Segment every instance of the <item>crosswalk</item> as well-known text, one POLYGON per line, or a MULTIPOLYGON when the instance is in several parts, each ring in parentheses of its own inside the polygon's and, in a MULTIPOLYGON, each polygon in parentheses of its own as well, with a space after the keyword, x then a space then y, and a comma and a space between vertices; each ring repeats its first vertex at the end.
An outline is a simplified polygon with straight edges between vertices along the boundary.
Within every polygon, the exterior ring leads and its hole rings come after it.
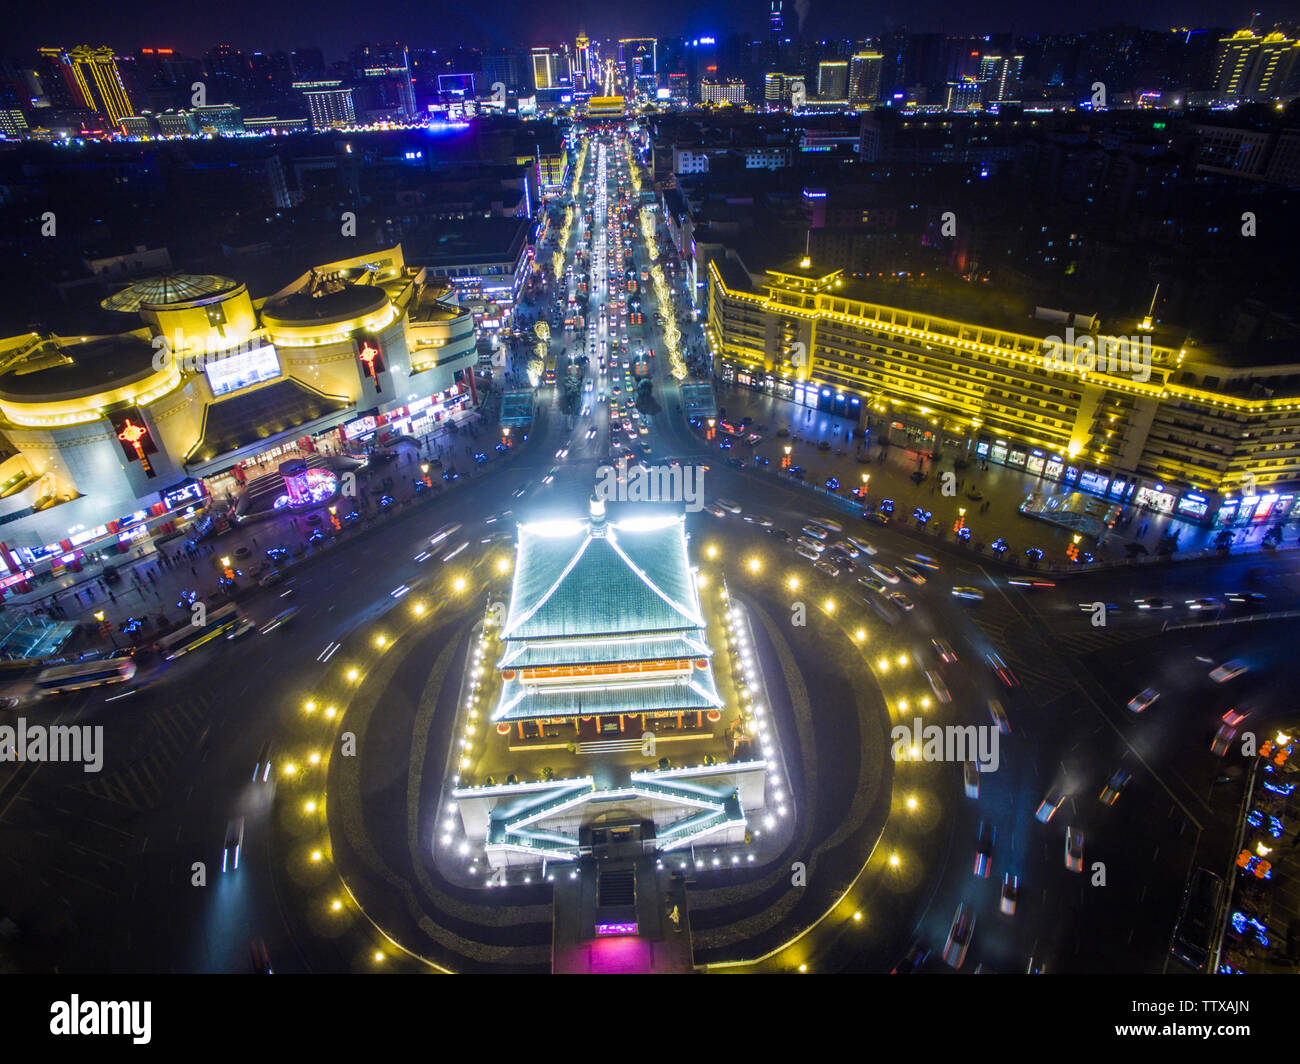
POLYGON ((140 734, 126 752, 115 757, 112 748, 108 747, 105 770, 86 781, 71 785, 76 789, 134 810, 143 810, 156 808, 171 783, 176 766, 192 745, 215 700, 211 695, 197 694, 167 708, 150 711, 140 734))
POLYGON ((1023 618, 1015 615, 971 611, 971 621, 994 646, 1029 694, 1042 704, 1074 690, 1075 684, 1061 657, 1081 658, 1096 652, 1124 644, 1130 638, 1122 631, 1081 626, 1066 632, 1033 627, 1023 618))

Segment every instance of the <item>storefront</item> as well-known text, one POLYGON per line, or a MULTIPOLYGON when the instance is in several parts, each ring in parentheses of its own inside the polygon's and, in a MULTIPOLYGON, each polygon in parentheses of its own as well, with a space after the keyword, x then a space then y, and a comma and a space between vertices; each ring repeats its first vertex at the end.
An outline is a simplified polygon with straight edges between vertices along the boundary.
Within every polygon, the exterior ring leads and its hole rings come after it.
POLYGON ((346 444, 354 449, 376 441, 381 441, 398 436, 419 438, 434 432, 446 422, 456 420, 461 413, 469 408, 473 396, 465 383, 457 383, 452 388, 381 413, 366 415, 346 423, 339 429, 346 444))
MULTIPOLYGON (((1005 440, 981 438, 974 444, 974 454, 977 461, 995 463, 1018 469, 1023 469, 1026 473, 1117 502, 1123 502, 1134 498, 1134 493, 1138 490, 1136 480, 1129 477, 1092 470, 1069 464, 1063 456, 1038 449, 1018 447, 1005 440)), ((1174 504, 1171 495, 1166 503, 1171 509, 1174 504)), ((1150 497, 1161 494, 1155 491, 1150 497)))

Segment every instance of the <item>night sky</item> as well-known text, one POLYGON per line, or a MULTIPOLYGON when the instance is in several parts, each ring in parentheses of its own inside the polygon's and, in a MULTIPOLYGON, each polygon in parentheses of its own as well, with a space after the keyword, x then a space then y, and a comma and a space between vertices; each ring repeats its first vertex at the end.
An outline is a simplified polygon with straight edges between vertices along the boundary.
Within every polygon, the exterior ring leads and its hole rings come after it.
MULTIPOLYGON (((169 46, 196 56, 218 41, 254 51, 319 45, 330 59, 340 58, 361 40, 399 40, 413 47, 447 47, 461 43, 490 46, 542 43, 575 37, 581 24, 592 37, 722 34, 735 31, 761 32, 767 24, 767 0, 656 0, 652 3, 597 3, 584 0, 496 0, 492 2, 443 4, 405 0, 369 5, 350 0, 226 0, 197 7, 171 0, 106 3, 101 0, 62 0, 58 3, 25 5, 21 25, 8 27, 3 52, 14 56, 43 45, 106 44, 123 53, 144 46, 169 46)), ((1251 6, 1212 0, 1095 0, 1086 4, 1044 3, 1040 0, 990 0, 984 3, 949 0, 920 4, 903 0, 796 0, 805 11, 804 32, 810 36, 866 36, 904 25, 913 32, 1055 32, 1085 30, 1136 19, 1148 29, 1179 25, 1234 26, 1248 22, 1251 6)), ((1294 4, 1264 10, 1260 25, 1297 15, 1294 4)), ((785 0, 786 26, 791 35, 799 23, 795 0, 785 0)))

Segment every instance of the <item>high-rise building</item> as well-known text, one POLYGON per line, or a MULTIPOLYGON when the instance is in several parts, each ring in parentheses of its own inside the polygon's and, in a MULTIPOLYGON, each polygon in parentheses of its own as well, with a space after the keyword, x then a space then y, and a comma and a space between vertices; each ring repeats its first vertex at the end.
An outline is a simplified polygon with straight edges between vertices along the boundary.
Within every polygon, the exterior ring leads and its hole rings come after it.
POLYGON ((531 57, 533 80, 533 87, 538 91, 546 91, 556 89, 559 85, 557 57, 548 47, 532 47, 531 52, 531 57))
POLYGON ((656 38, 628 38, 619 40, 619 64, 625 77, 630 81, 638 77, 649 77, 658 74, 658 43, 656 38))
POLYGON ((818 63, 817 95, 819 99, 840 101, 848 99, 849 63, 844 60, 831 60, 818 63))
POLYGON ((1291 39, 1282 33, 1272 33, 1265 36, 1256 35, 1251 29, 1237 31, 1232 37, 1220 40, 1213 73, 1215 94, 1222 100, 1267 100, 1278 99, 1295 92, 1297 79, 1300 75, 1300 40, 1291 39))
POLYGON ((294 82, 294 88, 302 91, 306 101, 313 129, 323 129, 354 125, 357 120, 352 88, 343 88, 340 80, 326 80, 311 82, 294 82))
POLYGON ((1024 56, 1012 56, 985 55, 980 57, 978 80, 985 84, 985 99, 992 101, 1005 101, 1017 98, 1024 56))
POLYGON ((699 98, 701 103, 721 103, 725 102, 742 105, 746 102, 745 89, 745 84, 743 80, 734 80, 723 83, 707 80, 700 82, 700 93, 699 98))
POLYGON ((770 30, 773 35, 780 35, 784 31, 782 5, 782 0, 770 0, 769 22, 770 30))
POLYGON ((975 79, 968 79, 957 82, 948 82, 947 87, 945 109, 949 111, 967 111, 980 109, 983 99, 983 84, 975 79))
POLYGON ((592 78, 590 40, 584 33, 580 33, 576 40, 574 75, 574 89, 590 89, 592 78))
POLYGON ((848 91, 848 100, 852 105, 869 105, 879 100, 883 62, 883 54, 872 51, 854 53, 849 66, 848 91))
POLYGON ((122 118, 133 115, 134 109, 112 50, 106 47, 79 46, 66 53, 64 57, 80 104, 109 117, 113 125, 119 125, 122 118))

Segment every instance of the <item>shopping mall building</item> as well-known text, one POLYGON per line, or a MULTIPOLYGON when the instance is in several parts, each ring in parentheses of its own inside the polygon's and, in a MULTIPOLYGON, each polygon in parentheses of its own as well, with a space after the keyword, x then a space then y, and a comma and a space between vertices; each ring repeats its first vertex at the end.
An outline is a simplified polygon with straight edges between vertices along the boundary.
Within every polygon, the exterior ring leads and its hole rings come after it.
POLYGON ((982 287, 950 282, 913 284, 854 281, 816 268, 808 259, 752 274, 732 250, 709 264, 708 342, 717 378, 853 420, 881 439, 923 453, 1005 464, 1044 478, 1044 491, 1075 490, 1219 527, 1300 519, 1300 360, 1286 345, 1206 346, 1182 330, 1147 320, 1102 323, 1094 316, 1049 310, 982 287))
POLYGON ((8 446, 0 459, 0 588, 23 588, 33 574, 79 568, 85 556, 124 551, 194 520, 209 497, 235 501, 248 481, 247 469, 273 469, 282 459, 346 454, 398 434, 419 437, 464 414, 476 403, 477 334, 471 312, 459 305, 449 284, 405 263, 399 246, 312 268, 280 292, 256 301, 238 280, 208 275, 167 275, 136 283, 104 300, 104 308, 123 314, 124 331, 110 335, 69 337, 34 333, 0 340, 0 429, 8 446))

